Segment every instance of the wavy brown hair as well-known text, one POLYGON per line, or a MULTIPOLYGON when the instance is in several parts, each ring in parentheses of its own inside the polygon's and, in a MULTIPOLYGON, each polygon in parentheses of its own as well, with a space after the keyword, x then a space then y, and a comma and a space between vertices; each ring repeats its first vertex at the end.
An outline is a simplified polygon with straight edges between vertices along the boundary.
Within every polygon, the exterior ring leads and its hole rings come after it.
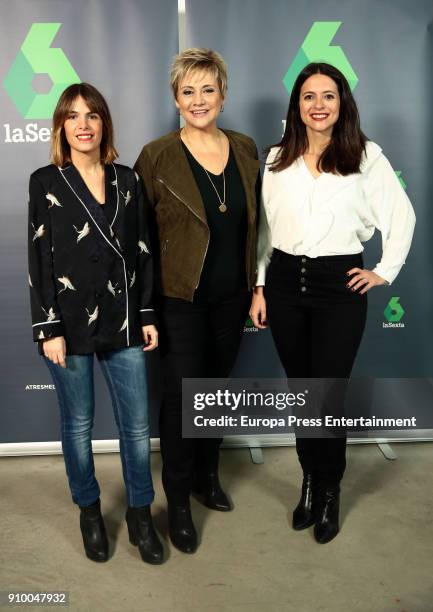
POLYGON ((51 141, 51 159, 52 163, 60 167, 70 160, 70 146, 66 138, 64 130, 64 124, 76 98, 81 96, 84 100, 92 113, 96 113, 100 116, 103 126, 103 133, 100 147, 101 159, 104 163, 111 163, 119 156, 114 146, 114 134, 113 125, 109 108, 102 94, 94 87, 86 82, 71 85, 64 90, 59 99, 53 115, 53 127, 51 141))
POLYGON ((361 130, 358 109, 346 78, 338 69, 328 63, 310 63, 301 72, 296 79, 291 95, 287 114, 285 131, 282 140, 274 146, 280 148, 269 169, 274 172, 278 172, 290 166, 295 160, 306 152, 308 147, 308 139, 305 125, 301 118, 299 105, 301 88, 304 82, 311 76, 317 74, 322 74, 331 78, 337 86, 340 98, 340 106, 339 117, 333 128, 330 142, 319 157, 317 164, 317 170, 336 174, 345 175, 359 172, 361 162, 367 139, 361 130))

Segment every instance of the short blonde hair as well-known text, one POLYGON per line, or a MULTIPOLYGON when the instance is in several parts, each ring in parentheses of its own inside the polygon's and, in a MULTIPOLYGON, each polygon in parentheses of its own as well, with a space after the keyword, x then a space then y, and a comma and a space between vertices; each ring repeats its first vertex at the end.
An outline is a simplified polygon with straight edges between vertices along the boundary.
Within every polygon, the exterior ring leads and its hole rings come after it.
POLYGON ((81 96, 85 101, 91 112, 97 113, 101 118, 103 125, 103 134, 100 147, 101 159, 104 163, 111 163, 119 156, 114 146, 114 131, 110 112, 107 104, 103 96, 96 88, 89 84, 84 82, 71 85, 64 90, 59 99, 53 117, 53 127, 51 139, 51 159, 52 163, 60 167, 70 160, 70 147, 67 141, 64 130, 64 124, 71 109, 73 103, 77 97, 81 96))
POLYGON ((225 97, 227 89, 227 67, 225 62, 220 54, 210 49, 204 48, 189 48, 174 57, 171 70, 170 83, 175 99, 177 96, 180 83, 189 73, 198 70, 209 71, 217 81, 220 89, 221 95, 225 97))

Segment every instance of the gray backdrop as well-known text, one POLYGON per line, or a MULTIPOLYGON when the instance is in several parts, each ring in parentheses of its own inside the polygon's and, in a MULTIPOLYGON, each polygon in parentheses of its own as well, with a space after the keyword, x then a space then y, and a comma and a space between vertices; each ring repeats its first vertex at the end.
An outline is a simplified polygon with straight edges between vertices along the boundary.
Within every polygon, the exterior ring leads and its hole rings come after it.
MULTIPOLYGON (((341 46, 359 80, 354 92, 360 107, 364 132, 381 145, 396 170, 401 171, 418 218, 414 244, 406 266, 392 287, 371 291, 368 325, 354 374, 370 377, 423 377, 418 381, 397 381, 355 384, 351 393, 352 410, 365 401, 372 403, 372 411, 379 416, 382 401, 395 403, 397 413, 411 405, 424 412, 430 406, 433 347, 430 324, 433 296, 431 273, 433 213, 429 199, 433 194, 433 176, 428 164, 433 121, 429 105, 433 87, 432 56, 433 45, 431 0, 344 0, 312 0, 301 2, 274 0, 266 4, 261 0, 186 0, 186 45, 210 46, 221 52, 229 64, 229 95, 221 125, 251 134, 261 148, 279 140, 289 98, 282 80, 314 22, 321 21, 342 22, 331 44, 341 46), (404 328, 383 329, 385 306, 396 295, 405 309, 404 328)), ((91 82, 106 95, 114 118, 120 161, 132 165, 143 143, 157 137, 178 126, 168 86, 169 64, 178 47, 177 0, 73 0, 0 0, 0 75, 3 83, 33 22, 62 23, 52 44, 63 49, 80 79, 91 82)), ((7 132, 36 122, 39 128, 50 126, 49 119, 24 119, 2 84, 0 91, 1 202, 2 206, 0 275, 2 291, 1 344, 0 349, 2 408, 0 412, 0 443, 59 440, 55 392, 25 387, 52 383, 31 342, 27 281, 26 246, 27 183, 30 172, 48 162, 48 142, 6 143, 7 132)), ((268 331, 257 333, 247 327, 234 375, 275 377, 283 374, 268 331)), ((94 439, 112 439, 117 437, 105 388, 98 383, 98 406, 94 439)), ((379 259, 380 243, 376 236, 368 245, 365 264, 370 267, 379 259)), ((32 86, 42 93, 48 89, 47 77, 38 75, 32 86)), ((152 435, 157 432, 154 412, 152 420, 152 435)))
MULTIPOLYGON (((38 355, 32 341, 27 279, 26 228, 29 174, 35 169, 48 163, 49 144, 45 142, 23 143, 6 143, 6 123, 10 131, 36 122, 39 128, 51 126, 50 119, 24 119, 4 88, 4 80, 33 22, 62 23, 52 45, 63 50, 81 80, 91 82, 105 95, 113 115, 117 145, 121 163, 133 164, 143 144, 176 127, 178 122, 168 85, 169 68, 172 57, 178 50, 178 25, 177 4, 175 0, 55 0, 0 0, 0 85, 1 223, 0 261, 1 295, 0 350, 1 384, 0 442, 54 441, 59 439, 57 410, 55 392, 25 388, 29 385, 42 385, 52 383, 48 371, 38 355)), ((98 384, 98 406, 94 438, 99 439, 118 438, 104 385, 98 384)), ((47 77, 38 76, 33 83, 34 88, 47 92, 47 77)))
MULTIPOLYGON (((219 51, 226 60, 229 70, 229 91, 220 125, 250 134, 261 149, 280 140, 289 99, 283 80, 314 22, 341 22, 330 45, 340 46, 358 79, 354 94, 359 106, 363 129, 369 138, 380 144, 396 171, 400 171, 417 216, 414 242, 406 265, 391 287, 377 288, 369 293, 369 311, 367 328, 354 370, 354 376, 402 378, 401 380, 356 383, 350 396, 350 412, 357 412, 363 402, 370 404, 375 415, 380 415, 382 406, 392 401, 397 410, 418 414, 423 423, 430 419, 433 390, 430 379, 433 369, 433 331, 431 321, 433 309, 433 286, 431 268, 433 257, 433 178, 430 149, 433 133, 433 117, 429 106, 433 89, 433 6, 430 0, 300 0, 276 0, 266 3, 261 0, 186 0, 186 46, 207 46, 219 51), (392 297, 399 297, 405 313, 401 321, 405 328, 383 328, 385 308, 392 297), (418 382, 404 381, 403 377, 422 377, 418 382)), ((272 377, 283 373, 268 330, 246 333, 234 375, 272 377)), ((366 245, 365 266, 372 268, 380 257, 380 237, 379 233, 366 245)), ((315 40, 316 51, 308 60, 334 62, 323 37, 315 40)))

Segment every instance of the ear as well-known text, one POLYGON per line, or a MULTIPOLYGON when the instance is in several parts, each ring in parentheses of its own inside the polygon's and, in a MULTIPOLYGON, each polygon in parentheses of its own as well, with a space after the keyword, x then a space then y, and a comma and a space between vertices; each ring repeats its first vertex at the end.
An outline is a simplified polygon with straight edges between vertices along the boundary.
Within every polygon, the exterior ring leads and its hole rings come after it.
POLYGON ((176 98, 173 100, 175 100, 175 104, 177 109, 179 110, 180 108, 179 104, 176 98))

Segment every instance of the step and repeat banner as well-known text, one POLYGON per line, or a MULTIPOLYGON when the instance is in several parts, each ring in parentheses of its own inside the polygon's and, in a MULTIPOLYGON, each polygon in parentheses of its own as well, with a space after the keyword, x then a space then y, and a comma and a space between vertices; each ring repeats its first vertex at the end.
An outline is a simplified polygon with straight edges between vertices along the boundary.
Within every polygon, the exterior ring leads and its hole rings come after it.
MULTIPOLYGON (((32 341, 29 308, 26 235, 29 174, 37 168, 48 164, 51 117, 60 94, 71 82, 86 81, 97 87, 106 98, 112 112, 120 163, 132 165, 145 143, 178 126, 178 119, 169 87, 169 71, 172 58, 178 49, 178 21, 177 2, 173 0, 73 0, 0 0, 0 110, 1 251, 0 266, 1 289, 0 355, 1 385, 0 443, 54 441, 59 439, 56 397, 49 374, 32 341)), ((94 438, 111 440, 117 436, 107 392, 99 379, 97 414, 94 438)))
MULTIPOLYGON (((397 280, 389 287, 381 287, 370 291, 368 323, 353 375, 364 378, 350 386, 348 412, 363 414, 360 405, 367 405, 373 414, 380 415, 392 405, 398 413, 409 412, 419 417, 419 422, 428 422, 433 398, 433 329, 431 321, 433 310, 433 281, 431 271, 433 256, 433 177, 430 151, 433 132, 433 116, 430 111, 430 100, 433 89, 433 6, 430 0, 418 0, 414 3, 404 0, 306 0, 299 2, 276 0, 266 3, 261 0, 186 0, 186 46, 207 46, 220 52, 227 62, 229 72, 228 93, 220 126, 247 133, 254 138, 260 151, 281 139, 291 90, 297 74, 311 61, 323 61, 333 64, 345 74, 359 106, 362 128, 369 138, 379 144, 390 161, 415 208, 417 222, 412 250, 397 280)), ((245 335, 234 376, 276 377, 284 375, 268 330, 258 332, 251 327, 245 335)), ((372 269, 379 260, 381 251, 380 235, 377 231, 375 237, 365 245, 365 267, 372 269)))
MULTIPOLYGON (((349 395, 350 412, 367 403, 372 413, 380 416, 382 406, 391 404, 398 413, 423 414, 432 404, 433 334, 430 321, 433 310, 433 284, 431 270, 433 258, 433 174, 430 167, 430 146, 433 128, 430 100, 433 89, 433 13, 431 0, 361 0, 312 0, 300 2, 289 0, 217 0, 186 0, 186 46, 206 46, 219 51, 229 64, 229 90, 220 125, 252 135, 261 149, 280 140, 291 88, 297 73, 311 60, 332 62, 346 74, 358 103, 364 132, 382 147, 414 205, 417 219, 413 249, 400 275, 393 286, 370 291, 368 325, 353 376, 364 378, 353 383, 349 395)), ((1 380, 0 443, 51 442, 59 439, 56 398, 51 379, 31 340, 26 252, 28 177, 33 170, 48 163, 51 115, 61 91, 72 82, 89 81, 104 93, 112 111, 121 163, 133 164, 143 144, 179 126, 168 84, 170 63, 178 48, 178 9, 177 0, 56 0, 2 0, 0 7, 0 82, 1 222, 0 226, 1 332, 0 356, 1 380)), ((248 321, 234 376, 270 378, 284 376, 268 330, 257 332, 248 321)), ((117 438, 109 399, 96 367, 98 404, 94 438, 102 440, 117 438)), ((373 267, 380 257, 380 236, 376 236, 366 245, 365 267, 373 267)), ((153 401, 152 435, 157 435, 157 401, 153 401)), ((158 389, 152 376, 152 398, 157 399, 158 389)), ((151 356, 151 369, 157 371, 157 358, 151 356)))

